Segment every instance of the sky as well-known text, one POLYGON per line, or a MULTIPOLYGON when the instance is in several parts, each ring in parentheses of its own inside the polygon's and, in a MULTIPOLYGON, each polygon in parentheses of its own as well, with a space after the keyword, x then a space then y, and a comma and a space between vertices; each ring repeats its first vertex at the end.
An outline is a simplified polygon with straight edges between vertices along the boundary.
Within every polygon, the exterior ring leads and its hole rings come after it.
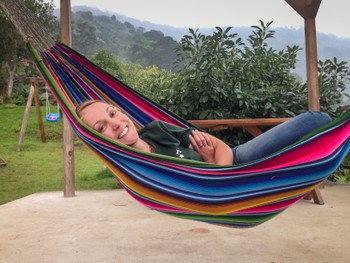
MULTIPOLYGON (((274 21, 271 27, 281 27, 304 28, 304 20, 288 3, 283 0, 217 0, 213 1, 195 0, 115 0, 71 0, 71 6, 83 5, 100 8, 100 10, 114 12, 143 21, 148 21, 156 24, 169 25, 174 27, 197 28, 234 26, 232 27, 259 25, 259 19, 265 22, 274 21)), ((350 25, 350 1, 346 0, 322 0, 316 19, 316 27, 317 31, 342 37, 350 38, 350 29, 346 27, 350 25)), ((56 7, 59 8, 60 0, 52 0, 56 7)))

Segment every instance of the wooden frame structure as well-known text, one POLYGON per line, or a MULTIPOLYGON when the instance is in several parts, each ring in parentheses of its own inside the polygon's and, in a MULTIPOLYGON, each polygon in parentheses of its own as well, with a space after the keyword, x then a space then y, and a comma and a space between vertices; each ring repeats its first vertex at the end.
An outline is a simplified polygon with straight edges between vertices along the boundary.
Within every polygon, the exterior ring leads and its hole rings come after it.
MULTIPOLYGON (((320 110, 318 78, 317 59, 316 31, 315 20, 321 1, 322 0, 284 0, 304 18, 305 22, 305 36, 306 50, 307 72, 308 94, 309 110, 320 110)), ((63 117, 64 131, 64 136, 63 140, 64 146, 64 176, 65 180, 64 195, 65 197, 74 196, 74 156, 73 135, 73 131, 66 117, 63 117)), ((255 136, 259 134, 258 126, 263 124, 263 120, 255 119, 257 120, 230 120, 208 121, 193 121, 191 122, 202 128, 211 128, 215 129, 228 127, 228 126, 232 127, 238 125, 244 127, 255 136)), ((60 0, 60 7, 61 41, 66 45, 71 46, 71 0, 60 0)), ((325 204, 318 189, 316 189, 310 194, 316 203, 321 204, 325 204)))
MULTIPOLYGON (((308 106, 309 110, 318 111, 320 110, 320 104, 319 87, 318 78, 317 55, 317 49, 316 26, 316 17, 322 0, 284 0, 304 19, 305 37, 306 63, 307 71, 308 97, 308 106)), ((324 205, 324 201, 317 186, 311 193, 309 197, 310 199, 313 198, 315 203, 324 205)))
MULTIPOLYGON (((64 197, 71 197, 75 196, 75 177, 74 173, 75 169, 74 164, 74 135, 73 130, 66 116, 63 113, 63 148, 64 170, 64 197)), ((60 0, 60 24, 61 42, 66 45, 71 47, 72 43, 71 20, 71 0, 60 0)))
POLYGON ((19 135, 19 139, 17 145, 17 150, 18 152, 22 151, 22 146, 25 133, 30 109, 32 104, 33 98, 35 103, 37 118, 38 116, 38 121, 41 137, 42 142, 46 142, 46 136, 42 119, 37 89, 37 84, 43 82, 40 78, 31 78, 30 81, 31 84, 24 114, 22 121, 21 128, 19 135))

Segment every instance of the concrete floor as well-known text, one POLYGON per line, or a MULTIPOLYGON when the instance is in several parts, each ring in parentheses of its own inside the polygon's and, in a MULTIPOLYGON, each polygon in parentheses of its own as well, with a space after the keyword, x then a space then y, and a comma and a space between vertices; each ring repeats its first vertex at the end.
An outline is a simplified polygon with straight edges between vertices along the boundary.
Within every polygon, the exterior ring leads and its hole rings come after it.
POLYGON ((350 185, 328 184, 321 192, 326 204, 318 206, 311 201, 302 200, 275 218, 257 227, 246 229, 227 228, 189 220, 179 219, 147 209, 135 201, 122 190, 104 191, 78 191, 76 197, 64 198, 62 192, 38 193, 0 206, 0 262, 12 263, 33 262, 129 262, 222 262, 283 263, 287 262, 310 263, 350 262, 350 185))

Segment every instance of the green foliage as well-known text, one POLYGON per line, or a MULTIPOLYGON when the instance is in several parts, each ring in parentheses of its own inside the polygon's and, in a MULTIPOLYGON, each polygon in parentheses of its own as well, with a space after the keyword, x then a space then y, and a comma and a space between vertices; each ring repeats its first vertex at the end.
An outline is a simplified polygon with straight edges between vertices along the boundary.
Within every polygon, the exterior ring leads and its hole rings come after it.
POLYGON ((339 106, 344 99, 344 96, 349 98, 349 94, 344 93, 347 83, 349 86, 350 75, 350 71, 346 61, 342 61, 338 62, 337 58, 333 58, 333 60, 328 59, 324 61, 319 61, 318 64, 319 80, 320 102, 321 106, 321 110, 325 111, 333 115, 336 115, 336 111, 339 106))
MULTIPOLYGON (((190 34, 183 37, 181 44, 177 49, 178 57, 177 63, 179 72, 175 74, 165 71, 160 71, 155 67, 144 67, 139 64, 124 63, 106 51, 101 51, 93 58, 94 62, 142 94, 186 119, 211 119, 285 117, 297 115, 307 109, 307 85, 302 83, 290 72, 295 66, 297 54, 300 49, 298 46, 288 46, 279 52, 268 45, 268 40, 274 37, 275 32, 269 28, 272 22, 265 24, 261 21, 259 26, 253 26, 252 34, 248 36, 246 43, 235 33, 230 33, 231 28, 224 29, 218 28, 213 35, 207 36, 191 29, 190 34)), ((319 61, 321 96, 321 104, 323 110, 333 115, 342 96, 349 77, 349 71, 345 62, 338 62, 334 60, 319 61)), ((235 129, 214 134, 229 142, 236 144, 247 140, 252 137, 239 129, 235 129)), ((156 40, 162 36, 154 33, 152 37, 156 40)))
POLYGON ((275 117, 292 116, 300 112, 306 106, 306 91, 304 86, 300 84, 289 71, 295 66, 297 53, 299 49, 297 46, 288 47, 284 50, 278 51, 272 48, 267 44, 267 40, 274 37, 274 31, 269 28, 271 22, 266 24, 261 21, 260 26, 253 26, 253 31, 247 40, 246 45, 237 33, 230 33, 231 27, 224 30, 218 27, 216 32, 212 35, 206 36, 191 29, 189 35, 185 35, 181 41, 181 45, 177 50, 179 59, 176 63, 184 65, 184 69, 180 71, 178 77, 169 84, 164 95, 164 102, 169 102, 168 106, 171 110, 187 119, 251 118, 258 117, 275 117))
POLYGON ((73 34, 72 41, 73 39, 73 45, 75 49, 87 56, 92 56, 96 53, 98 49, 100 49, 103 44, 98 36, 98 30, 95 24, 95 18, 91 11, 85 11, 83 12, 77 12, 77 14, 73 16, 72 24, 73 34))
POLYGON ((122 66, 122 64, 117 58, 107 51, 105 50, 99 50, 96 54, 92 59, 91 61, 93 62, 100 67, 105 70, 110 74, 115 77, 122 79, 124 78, 124 74, 122 66))
POLYGON ((179 44, 170 37, 165 37, 163 33, 159 31, 151 30, 150 32, 146 32, 140 35, 135 35, 134 42, 131 46, 129 53, 128 58, 135 63, 138 63, 145 66, 157 65, 159 68, 166 69, 171 69, 172 63, 176 58, 175 49, 179 44))
MULTIPOLYGON (((20 106, 21 105, 26 105, 30 89, 30 85, 29 81, 20 81, 14 88, 14 90, 12 95, 10 99, 8 99, 8 103, 20 106)), ((43 84, 41 86, 39 82, 36 87, 36 90, 38 94, 38 99, 40 107, 41 106, 45 106, 46 104, 46 88, 43 84)), ((48 95, 48 99, 49 105, 57 105, 57 103, 49 91, 48 95)), ((32 103, 33 105, 34 103, 34 99, 32 103)))
POLYGON ((29 85, 24 83, 20 83, 16 88, 13 93, 9 102, 10 103, 17 105, 24 105, 26 104, 29 91, 30 86, 29 85))
MULTIPOLYGON (((267 42, 274 37, 275 31, 270 29, 271 22, 266 24, 260 20, 260 26, 252 26, 252 32, 244 42, 237 33, 231 33, 232 28, 222 29, 218 27, 212 35, 204 35, 190 28, 189 34, 184 36, 177 51, 178 58, 177 65, 182 65, 177 75, 171 76, 171 81, 163 81, 164 87, 160 102, 173 112, 186 119, 220 119, 243 118, 291 117, 307 110, 307 85, 300 82, 291 72, 296 63, 297 53, 301 49, 297 46, 287 46, 281 50, 273 49, 267 42)), ((320 62, 321 101, 323 110, 335 116, 336 106, 340 103, 346 84, 349 78, 349 71, 345 62, 340 62, 336 60, 320 62)), ((229 131, 216 135, 232 143, 241 142, 251 138, 241 131, 234 130, 234 134, 229 131)))
POLYGON ((43 24, 48 31, 49 32, 53 32, 54 29, 56 25, 56 18, 53 14, 54 9, 55 7, 52 0, 46 1, 48 0, 22 0, 26 6, 39 20, 41 24, 43 24))
POLYGON ((163 86, 165 85, 164 82, 168 82, 173 74, 169 72, 164 70, 160 71, 157 67, 153 66, 144 68, 138 64, 126 64, 124 69, 125 71, 125 75, 124 82, 146 97, 159 104, 162 94, 163 86))
POLYGON ((147 32, 141 27, 136 28, 128 22, 123 23, 117 20, 115 16, 95 16, 89 11, 81 11, 73 14, 72 22, 73 32, 73 45, 75 49, 86 56, 90 57, 94 55, 98 50, 103 49, 112 54, 126 61, 147 67, 155 65, 159 68, 168 70, 172 69, 176 54, 174 50, 178 43, 173 38, 164 36, 162 32, 154 30, 147 32))
MULTIPOLYGON (((4 95, 11 92, 6 90, 6 82, 1 80, 11 78, 7 73, 10 71, 14 71, 22 58, 31 58, 24 43, 23 39, 13 25, 8 19, 0 9, 0 36, 1 34, 0 43, 0 73, 5 75, 0 77, 0 85, 4 85, 0 89, 4 91, 4 95)), ((48 2, 43 0, 22 0, 25 6, 29 9, 32 14, 38 18, 38 19, 49 32, 53 32, 53 28, 55 27, 56 23, 56 19, 53 15, 54 6, 52 1, 48 2)), ((25 73, 33 72, 32 68, 27 68, 25 73)))
POLYGON ((117 57, 105 50, 101 50, 91 59, 95 64, 108 72, 108 73, 122 81, 143 95, 152 100, 158 103, 162 93, 162 87, 164 86, 164 82, 169 82, 173 74, 168 71, 160 71, 156 66, 144 67, 139 64, 129 63, 124 63, 117 57))
POLYGON ((350 153, 348 153, 344 160, 337 170, 330 176, 329 175, 328 180, 335 182, 346 183, 350 183, 350 153))

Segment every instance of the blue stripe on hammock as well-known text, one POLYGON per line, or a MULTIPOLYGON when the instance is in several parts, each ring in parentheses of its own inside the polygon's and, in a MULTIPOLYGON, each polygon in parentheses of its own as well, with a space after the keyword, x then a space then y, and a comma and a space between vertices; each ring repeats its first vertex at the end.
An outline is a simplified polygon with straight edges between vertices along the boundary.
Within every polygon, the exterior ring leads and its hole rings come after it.
POLYGON ((248 178, 243 174, 239 181, 236 176, 232 181, 228 177, 224 180, 217 180, 215 183, 211 180, 190 180, 190 173, 184 174, 177 170, 170 172, 168 178, 164 176, 168 174, 165 167, 160 165, 142 161, 120 153, 111 153, 107 154, 108 150, 100 145, 94 145, 94 149, 118 166, 123 168, 129 176, 138 182, 164 193, 190 200, 211 203, 228 201, 259 196, 311 185, 316 183, 325 178, 334 171, 343 157, 345 156, 349 148, 348 142, 341 147, 331 156, 324 160, 309 164, 271 172, 271 171, 258 174, 258 178, 251 179, 253 175, 248 178), (269 179, 274 177, 274 181, 269 179))

